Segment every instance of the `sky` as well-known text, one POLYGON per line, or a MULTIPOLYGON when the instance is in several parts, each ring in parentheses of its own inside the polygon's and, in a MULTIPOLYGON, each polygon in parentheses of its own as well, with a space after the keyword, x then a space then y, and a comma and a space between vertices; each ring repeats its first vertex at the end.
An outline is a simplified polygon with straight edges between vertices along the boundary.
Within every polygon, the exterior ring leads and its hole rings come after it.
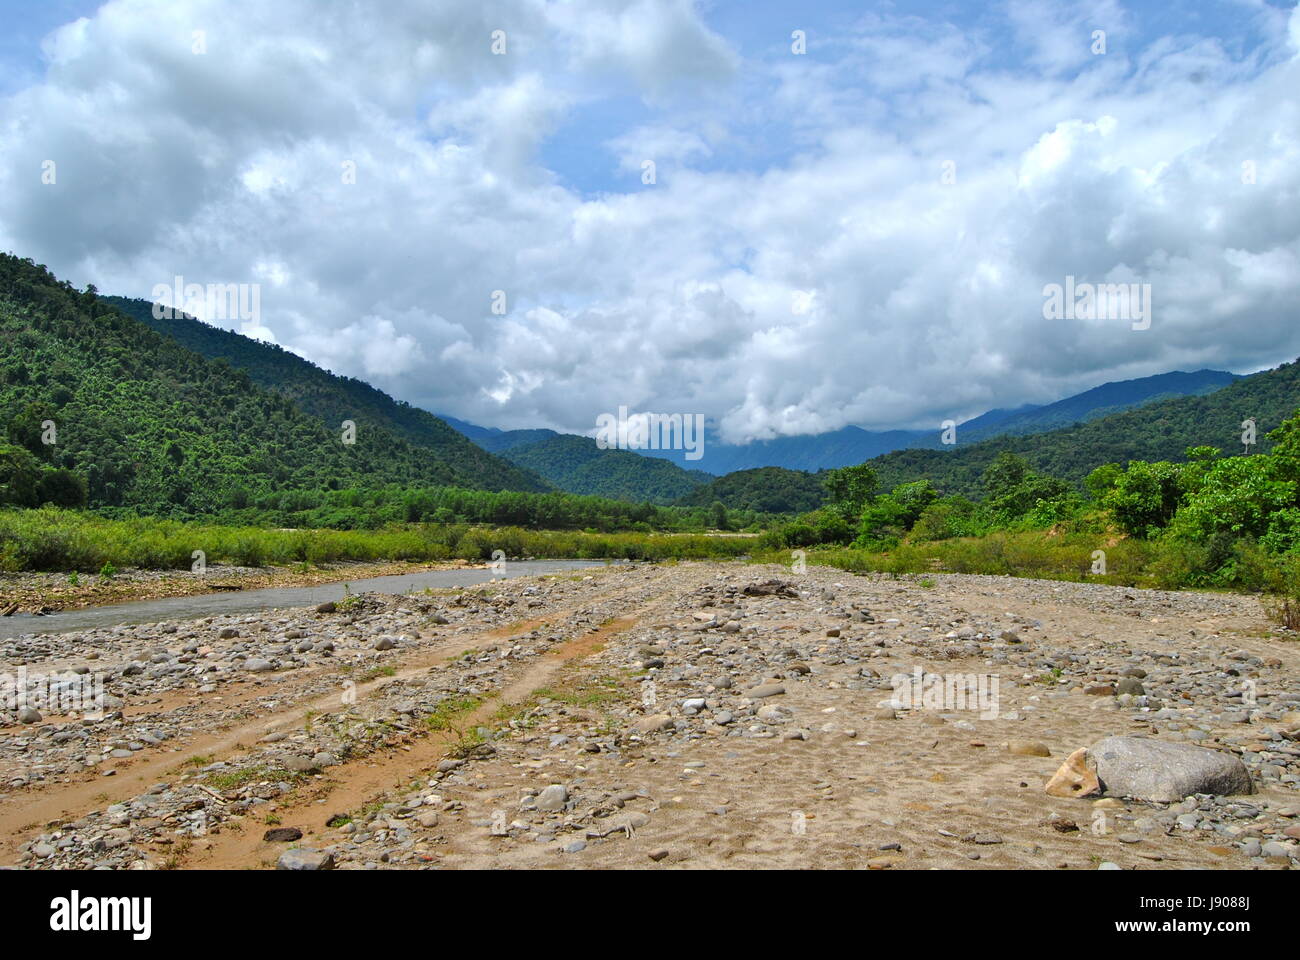
POLYGON ((934 427, 994 408, 1052 401, 1111 380, 1208 367, 1249 373, 1300 355, 1300 15, 1291 3, 1244 0, 1135 4, 1043 1, 872 3, 754 0, 385 0, 381 3, 243 0, 0 1, 0 246, 100 292, 151 298, 175 283, 256 288, 255 311, 193 310, 210 322, 271 341, 339 374, 359 377, 414 405, 489 426, 593 433, 601 413, 703 414, 721 439, 733 443, 842 428, 934 427), (1048 317, 1044 289, 1065 283, 1134 284, 1151 299, 1146 323, 1101 313, 1048 317))

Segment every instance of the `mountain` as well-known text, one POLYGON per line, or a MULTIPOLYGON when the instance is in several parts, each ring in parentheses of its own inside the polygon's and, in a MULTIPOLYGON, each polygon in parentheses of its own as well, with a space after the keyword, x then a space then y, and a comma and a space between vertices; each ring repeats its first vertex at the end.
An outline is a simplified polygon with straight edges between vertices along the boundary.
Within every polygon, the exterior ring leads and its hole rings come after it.
MULTIPOLYGON (((12 474, 30 472, 28 460, 68 471, 84 481, 90 507, 128 507, 147 513, 178 516, 209 513, 299 492, 380 486, 498 485, 499 481, 473 472, 476 465, 495 470, 494 461, 464 440, 443 449, 463 449, 464 459, 446 458, 359 415, 355 443, 345 444, 338 426, 303 411, 284 394, 266 389, 224 360, 205 357, 122 312, 90 290, 79 292, 30 260, 0 254, 0 428, 11 443, 1 459, 12 474)), ((509 475, 525 476, 506 463, 499 465, 509 475)), ((0 490, 13 480, 0 477, 0 490)))
POLYGON ((878 474, 882 488, 927 477, 942 491, 979 497, 981 474, 1000 451, 1009 450, 1025 458, 1035 470, 1079 484, 1092 469, 1109 462, 1183 460, 1186 448, 1193 446, 1214 446, 1226 453, 1242 453, 1242 422, 1252 417, 1257 421, 1258 453, 1269 448, 1265 434, 1293 415, 1300 404, 1300 360, 1241 378, 1211 393, 1160 400, 1139 407, 1048 432, 1033 434, 1007 434, 946 450, 915 449, 895 451, 868 461, 878 474))
POLYGON ((768 513, 803 513, 819 508, 825 499, 825 493, 820 476, 778 467, 763 467, 733 472, 700 486, 677 501, 677 506, 708 507, 719 501, 729 509, 745 509, 768 513))
POLYGON ((697 471, 687 470, 667 461, 643 457, 634 452, 618 449, 600 449, 593 438, 538 430, 549 435, 541 439, 503 448, 500 455, 516 464, 537 474, 560 489, 570 493, 595 495, 613 499, 668 504, 712 480, 713 476, 697 471))
MULTIPOLYGON (((1191 373, 1174 372, 1126 381, 1111 382, 1051 404, 992 410, 957 425, 957 447, 1003 434, 1026 434, 1056 429, 1175 396, 1207 394, 1237 380, 1238 376, 1224 371, 1202 370, 1191 373)), ((783 437, 736 446, 721 443, 707 435, 702 459, 690 464, 718 475, 769 465, 810 472, 855 464, 898 450, 924 448, 952 450, 941 442, 941 431, 937 423, 933 430, 868 431, 852 425, 823 434, 783 437)), ((687 464, 681 451, 642 451, 643 455, 687 464)))
POLYGON ((993 411, 961 424, 957 432, 958 445, 1008 434, 1040 433, 1085 422, 1164 399, 1209 394, 1242 378, 1238 375, 1223 371, 1203 369, 1192 373, 1177 371, 1148 377, 1108 383, 1047 405, 1022 407, 1012 411, 993 411))
POLYGON ((337 433, 344 419, 356 423, 358 437, 376 428, 427 451, 431 470, 436 463, 449 484, 470 488, 540 492, 550 488, 541 479, 489 453, 431 413, 395 399, 359 379, 338 376, 274 344, 215 327, 177 311, 169 318, 155 318, 151 301, 108 296, 99 299, 198 354, 223 361, 244 373, 255 383, 290 400, 299 409, 322 422, 332 432, 337 433))

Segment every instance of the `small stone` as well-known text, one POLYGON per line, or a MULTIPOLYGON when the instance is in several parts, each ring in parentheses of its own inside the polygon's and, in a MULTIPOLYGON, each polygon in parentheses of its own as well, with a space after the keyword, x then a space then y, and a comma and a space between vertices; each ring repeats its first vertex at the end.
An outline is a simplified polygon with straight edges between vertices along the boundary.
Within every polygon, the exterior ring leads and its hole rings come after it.
POLYGON ((568 799, 567 789, 561 784, 551 784, 541 791, 536 798, 537 809, 549 812, 555 812, 563 810, 568 799))
POLYGON ((323 851, 314 850, 309 848, 292 848, 282 853, 277 862, 277 869, 301 871, 330 870, 334 869, 334 860, 332 855, 323 851))
POLYGON ((1010 740, 1008 744, 1008 750, 1011 754, 1020 756, 1051 757, 1050 748, 1040 742, 1025 740, 1010 740))
POLYGON ((752 699, 761 699, 783 694, 786 692, 783 684, 773 683, 757 685, 746 692, 746 696, 752 699))
POLYGON ((266 830, 262 839, 267 842, 289 842, 301 839, 303 835, 300 829, 293 827, 280 827, 266 830))

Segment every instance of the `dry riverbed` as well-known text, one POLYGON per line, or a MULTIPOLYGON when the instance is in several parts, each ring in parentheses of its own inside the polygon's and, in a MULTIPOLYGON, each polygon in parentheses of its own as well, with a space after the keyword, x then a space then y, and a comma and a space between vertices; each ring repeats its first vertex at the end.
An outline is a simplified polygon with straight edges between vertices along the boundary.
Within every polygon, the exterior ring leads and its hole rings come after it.
POLYGON ((229 590, 250 590, 274 587, 307 586, 434 570, 459 569, 481 565, 462 560, 434 563, 399 561, 369 562, 342 562, 322 565, 283 567, 246 567, 211 563, 202 574, 184 570, 161 570, 125 569, 109 577, 92 574, 77 574, 74 583, 66 573, 0 573, 0 614, 23 612, 29 613, 69 610, 123 602, 198 595, 229 590))
POLYGON ((1296 869, 1300 864, 1300 645, 1268 624, 1255 598, 938 573, 923 580, 718 563, 614 567, 407 596, 362 595, 340 605, 21 638, 0 643, 5 672, 77 670, 106 677, 104 717, 0 714, 0 863, 33 868, 295 868, 302 869, 676 867, 1151 869, 1201 867, 1296 869), (1069 754, 1109 736, 1137 736, 1219 750, 1242 760, 1256 792, 1165 801, 1050 797, 1043 787, 1069 754), (907 702, 890 680, 899 675, 997 681, 995 704, 907 702))

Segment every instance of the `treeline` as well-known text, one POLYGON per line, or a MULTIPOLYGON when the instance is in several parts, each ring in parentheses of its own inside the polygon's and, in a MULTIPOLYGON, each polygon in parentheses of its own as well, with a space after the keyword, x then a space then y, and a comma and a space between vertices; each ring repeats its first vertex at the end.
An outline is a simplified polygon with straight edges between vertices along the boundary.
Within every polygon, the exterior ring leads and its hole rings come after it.
POLYGON ((764 549, 828 546, 848 547, 857 554, 836 553, 837 565, 914 571, 939 566, 970 572, 1089 576, 1174 588, 1188 586, 1230 586, 1300 597, 1300 417, 1298 413, 1268 435, 1269 452, 1225 457, 1217 447, 1199 446, 1185 449, 1183 461, 1139 461, 1103 464, 1085 477, 1082 493, 1064 480, 1036 472, 1025 459, 1004 450, 981 474, 979 502, 958 494, 941 496, 929 480, 905 482, 883 493, 875 470, 869 464, 832 471, 826 475, 828 505, 772 529, 760 541, 764 549), (1052 537, 1017 537, 1031 531, 1051 531, 1052 537))
POLYGON ((340 529, 375 529, 395 523, 455 523, 509 525, 550 530, 631 531, 670 531, 741 530, 762 528, 773 518, 755 511, 718 509, 718 504, 705 508, 670 507, 557 492, 541 493, 468 490, 455 487, 430 487, 410 488, 392 485, 373 489, 356 488, 334 491, 288 491, 251 498, 239 507, 214 512, 206 518, 224 524, 340 529))

